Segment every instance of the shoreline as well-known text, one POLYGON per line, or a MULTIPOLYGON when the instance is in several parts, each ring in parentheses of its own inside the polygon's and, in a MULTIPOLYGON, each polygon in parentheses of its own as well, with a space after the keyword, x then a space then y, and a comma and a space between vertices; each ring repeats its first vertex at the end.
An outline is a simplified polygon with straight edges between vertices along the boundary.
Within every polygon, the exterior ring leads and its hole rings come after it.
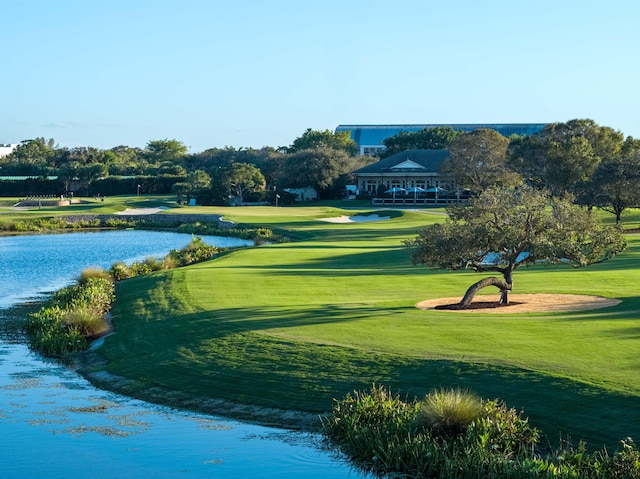
POLYGON ((95 387, 147 402, 164 406, 228 419, 268 427, 315 433, 319 433, 321 429, 321 418, 323 414, 292 410, 285 410, 238 403, 214 397, 195 396, 184 391, 167 389, 157 386, 147 385, 137 380, 109 373, 106 369, 107 363, 99 354, 96 347, 71 356, 71 363, 75 371, 82 376, 95 387))

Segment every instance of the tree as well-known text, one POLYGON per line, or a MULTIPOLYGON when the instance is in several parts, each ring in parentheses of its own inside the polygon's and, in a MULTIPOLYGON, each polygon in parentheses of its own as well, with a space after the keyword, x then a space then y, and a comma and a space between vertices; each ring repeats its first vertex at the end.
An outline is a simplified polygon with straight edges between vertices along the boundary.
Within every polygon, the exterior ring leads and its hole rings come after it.
POLYGON ((475 192, 479 192, 492 186, 505 186, 518 184, 521 180, 519 175, 511 171, 508 167, 506 154, 509 143, 508 139, 493 129, 478 129, 474 131, 461 133, 452 141, 449 147, 450 155, 442 164, 440 168, 440 173, 452 177, 457 184, 475 192))
POLYGON ((189 149, 181 142, 174 139, 170 140, 166 139, 164 140, 153 140, 148 142, 145 149, 145 155, 148 159, 150 163, 159 164, 163 162, 169 161, 173 163, 181 163, 187 155, 189 149))
POLYGON ((451 143, 455 140, 459 132, 449 127, 428 127, 416 132, 410 132, 402 131, 396 135, 384 139, 385 150, 380 155, 381 158, 385 158, 400 152, 413 149, 447 149, 451 143))
POLYGON ((205 191, 209 189, 211 185, 211 178, 204 170, 198 170, 188 173, 186 181, 178 182, 174 183, 171 188, 172 192, 177 195, 178 204, 182 202, 184 196, 195 197, 201 199, 206 198, 205 191))
POLYGON ((302 150, 287 156, 284 161, 284 167, 281 171, 282 175, 277 182, 288 187, 302 187, 311 186, 317 190, 321 196, 330 196, 335 182, 343 175, 350 173, 354 169, 352 165, 356 162, 355 157, 350 156, 343 150, 339 150, 332 148, 321 147, 302 150))
POLYGON ((611 158, 603 160, 598 166, 589 183, 589 188, 580 200, 615 215, 616 225, 620 223, 622 214, 626 209, 640 206, 640 148, 634 151, 624 148, 625 152, 611 158))
POLYGON ((542 262, 546 264, 564 263, 579 267, 607 260, 624 250, 626 243, 620 230, 615 227, 605 227, 587 210, 563 200, 552 201, 544 191, 526 188, 493 188, 484 191, 467 206, 453 205, 448 208, 449 218, 444 222, 419 230, 416 238, 403 242, 410 249, 413 264, 424 264, 430 267, 453 270, 470 269, 480 273, 491 272, 501 273, 502 277, 487 277, 470 286, 460 303, 460 307, 468 307, 477 291, 488 286, 494 286, 501 290, 500 303, 508 304, 508 293, 513 289, 513 272, 519 267, 542 262))
POLYGON ((528 183, 537 187, 548 189, 553 196, 563 197, 569 195, 578 196, 585 191, 589 179, 603 158, 613 157, 619 153, 624 139, 623 134, 608 127, 602 127, 589 119, 577 119, 564 123, 554 123, 545 126, 541 132, 530 136, 514 140, 510 146, 509 162, 513 169, 521 174, 528 183))
POLYGON ((295 139, 291 146, 284 149, 288 153, 294 153, 304 150, 320 148, 328 148, 345 151, 350 157, 358 153, 358 146, 351 138, 349 131, 333 132, 329 130, 320 131, 309 128, 301 136, 295 139))
POLYGON ((264 177, 258 168, 253 165, 245 163, 234 163, 226 169, 225 174, 226 183, 230 190, 235 196, 239 205, 242 205, 244 196, 249 193, 259 190, 264 190, 265 185, 265 181, 264 177))
POLYGON ((55 154, 53 139, 46 140, 41 137, 33 139, 22 141, 13 152, 0 160, 0 165, 4 174, 25 175, 42 175, 51 174, 50 169, 50 163, 55 154))

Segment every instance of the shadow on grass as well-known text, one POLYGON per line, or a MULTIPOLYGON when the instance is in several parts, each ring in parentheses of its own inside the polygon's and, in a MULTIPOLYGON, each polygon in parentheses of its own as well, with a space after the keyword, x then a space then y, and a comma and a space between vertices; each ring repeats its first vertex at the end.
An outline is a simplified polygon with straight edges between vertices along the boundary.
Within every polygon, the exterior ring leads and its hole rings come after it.
MULTIPOLYGON (((338 307, 301 307, 294 310, 259 308, 224 309, 213 312, 196 312, 168 317, 160 321, 130 321, 118 326, 118 333, 106 341, 103 354, 108 358, 112 372, 135 378, 143 378, 147 386, 187 391, 191 394, 262 406, 322 413, 330 410, 334 398, 341 398, 354 390, 368 389, 372 383, 381 384, 408 398, 419 397, 438 387, 460 387, 469 389, 488 399, 498 398, 506 401, 509 406, 524 410, 532 423, 546 434, 551 445, 556 446, 559 436, 586 440, 591 448, 607 447, 615 449, 619 440, 627 436, 640 437, 640 410, 637 397, 620 394, 562 378, 546 376, 524 369, 502 365, 463 361, 412 358, 349 347, 347 337, 342 345, 292 340, 276 336, 269 330, 304 325, 321 326, 325 323, 357 320, 371 315, 371 309, 354 309, 338 307)), ((404 307, 375 313, 392 315, 402 313, 404 307)))

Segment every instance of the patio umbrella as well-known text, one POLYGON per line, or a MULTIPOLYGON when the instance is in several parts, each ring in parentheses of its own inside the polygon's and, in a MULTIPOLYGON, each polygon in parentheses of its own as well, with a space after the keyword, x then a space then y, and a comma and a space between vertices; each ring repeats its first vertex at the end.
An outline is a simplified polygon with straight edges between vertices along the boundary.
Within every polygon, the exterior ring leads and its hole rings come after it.
POLYGON ((417 186, 406 190, 406 193, 413 193, 414 195, 414 199, 418 199, 417 198, 418 193, 422 193, 426 192, 426 190, 420 187, 417 186))
POLYGON ((426 190, 426 191, 431 193, 435 193, 435 197, 437 201, 438 198, 439 193, 447 192, 442 188, 438 187, 433 187, 426 190))
POLYGON ((395 202, 396 193, 401 193, 407 191, 403 188, 399 187, 394 187, 384 192, 387 194, 392 192, 394 204, 395 204, 395 202))

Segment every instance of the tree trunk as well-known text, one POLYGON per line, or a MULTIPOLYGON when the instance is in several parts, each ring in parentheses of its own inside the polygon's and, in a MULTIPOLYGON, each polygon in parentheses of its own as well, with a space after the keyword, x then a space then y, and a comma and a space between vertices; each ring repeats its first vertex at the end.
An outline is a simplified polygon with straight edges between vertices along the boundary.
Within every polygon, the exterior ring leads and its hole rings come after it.
POLYGON ((495 277, 489 277, 481 280, 469 287, 460 303, 464 308, 470 305, 475 295, 479 290, 488 286, 495 286, 501 290, 500 304, 508 304, 508 294, 512 287, 512 282, 507 282, 495 277))

